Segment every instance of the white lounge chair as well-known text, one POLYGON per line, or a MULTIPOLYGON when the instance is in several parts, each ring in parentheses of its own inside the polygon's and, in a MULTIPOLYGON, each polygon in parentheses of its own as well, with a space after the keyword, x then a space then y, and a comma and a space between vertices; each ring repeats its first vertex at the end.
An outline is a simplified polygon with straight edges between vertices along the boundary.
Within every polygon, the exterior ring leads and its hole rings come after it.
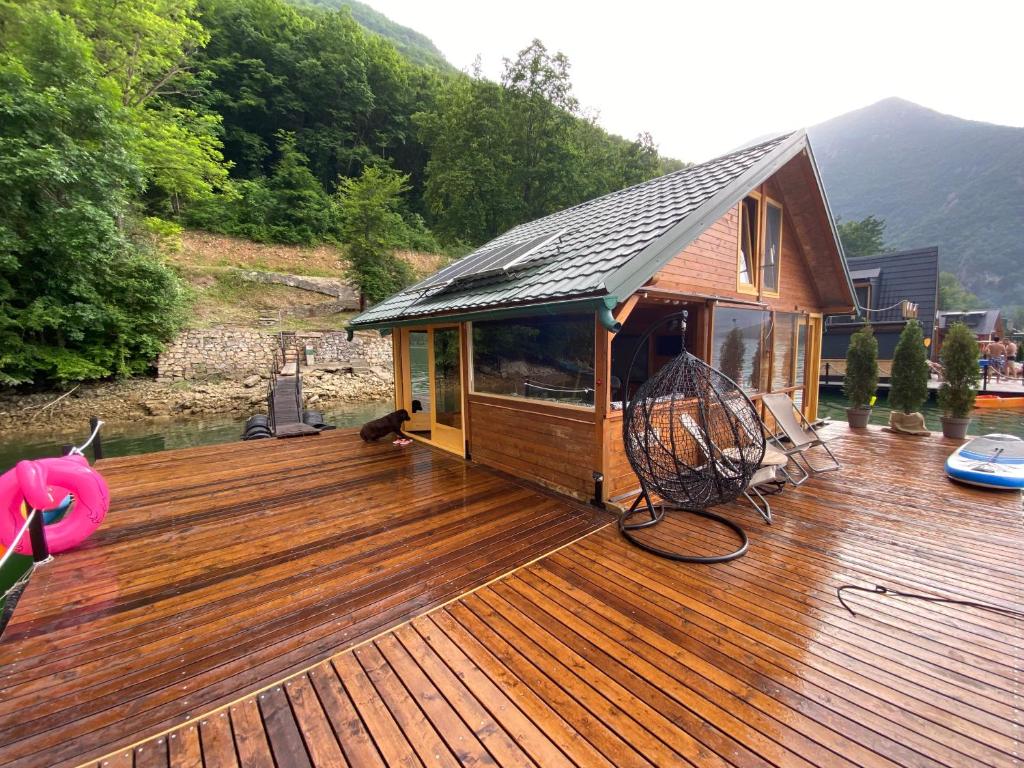
POLYGON ((841 465, 824 440, 802 414, 788 394, 783 393, 770 393, 762 396, 761 401, 773 418, 777 428, 783 434, 773 433, 769 436, 770 443, 792 461, 802 474, 798 481, 790 472, 788 463, 781 470, 787 480, 795 486, 801 485, 814 475, 840 469, 841 465), (810 463, 805 452, 816 447, 822 447, 832 462, 831 466, 816 468, 810 463), (798 457, 803 459, 804 465, 799 462, 798 457))
MULTIPOLYGON (((770 504, 758 487, 777 482, 777 471, 789 463, 789 458, 770 444, 766 444, 764 455, 758 468, 748 482, 742 494, 768 524, 772 524, 772 512, 770 504)), ((710 440, 705 430, 689 415, 684 413, 680 415, 681 425, 691 434, 707 457, 718 456, 720 469, 735 476, 738 472, 737 464, 740 459, 739 448, 733 447, 722 450, 710 440)), ((749 435, 754 441, 760 441, 761 435, 749 435)))

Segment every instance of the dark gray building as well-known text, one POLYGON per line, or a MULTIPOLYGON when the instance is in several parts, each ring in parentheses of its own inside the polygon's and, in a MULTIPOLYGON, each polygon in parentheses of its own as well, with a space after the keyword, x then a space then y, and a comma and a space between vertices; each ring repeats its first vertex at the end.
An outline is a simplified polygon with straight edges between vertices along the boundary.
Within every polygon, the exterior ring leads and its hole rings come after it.
POLYGON ((899 337, 907 321, 900 303, 905 300, 917 305, 917 318, 921 324, 925 338, 932 338, 937 310, 939 262, 938 247, 923 248, 848 259, 850 277, 856 292, 858 305, 864 309, 860 317, 852 315, 831 316, 827 318, 822 347, 822 374, 826 372, 826 363, 831 376, 839 375, 845 371, 845 358, 851 334, 863 324, 865 315, 871 320, 879 343, 879 366, 882 377, 888 377, 892 358, 899 337))

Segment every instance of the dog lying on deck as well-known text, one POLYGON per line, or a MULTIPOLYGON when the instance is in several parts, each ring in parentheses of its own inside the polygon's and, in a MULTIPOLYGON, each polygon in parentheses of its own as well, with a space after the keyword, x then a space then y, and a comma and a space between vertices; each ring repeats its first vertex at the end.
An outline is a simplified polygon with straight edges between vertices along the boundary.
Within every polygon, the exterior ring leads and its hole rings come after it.
POLYGON ((368 442, 377 440, 388 435, 393 432, 401 438, 401 429, 404 422, 410 420, 410 414, 404 409, 400 409, 363 425, 360 431, 360 436, 363 440, 368 442))

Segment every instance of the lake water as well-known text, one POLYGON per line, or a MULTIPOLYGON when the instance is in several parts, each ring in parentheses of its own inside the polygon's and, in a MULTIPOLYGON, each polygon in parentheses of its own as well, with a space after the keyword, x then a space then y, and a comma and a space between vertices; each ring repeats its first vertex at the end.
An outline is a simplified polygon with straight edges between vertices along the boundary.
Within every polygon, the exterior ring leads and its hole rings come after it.
MULTIPOLYGON (((1003 410, 986 408, 975 410, 972 414, 972 421, 968 431, 970 435, 997 433, 1011 434, 1024 438, 1024 408, 1003 410)), ((822 390, 819 399, 819 417, 828 417, 835 421, 846 422, 847 399, 839 392, 822 390)), ((929 430, 941 432, 940 418, 942 414, 933 393, 922 410, 929 430)), ((887 426, 891 410, 885 397, 880 395, 871 414, 871 424, 887 426)))
MULTIPOLYGON (((106 457, 120 456, 238 441, 242 433, 247 416, 235 415, 222 415, 205 417, 186 417, 164 420, 105 424, 102 430, 103 451, 106 457)), ((0 472, 6 471, 19 460, 60 455, 60 445, 66 443, 81 443, 88 437, 87 425, 83 425, 82 433, 69 436, 65 434, 51 436, 35 433, 26 438, 0 436, 0 472)), ((340 428, 357 427, 394 409, 391 399, 368 403, 338 405, 324 409, 325 421, 340 428)))
MULTIPOLYGON (((233 415, 205 417, 188 417, 157 421, 147 421, 105 425, 102 434, 105 455, 111 457, 238 441, 247 417, 233 415)), ((81 433, 70 436, 63 434, 48 435, 36 433, 28 437, 0 437, 0 472, 5 471, 21 459, 60 455, 59 444, 85 440, 87 430, 84 424, 81 433)), ((1008 410, 985 409, 976 411, 969 431, 972 435, 1000 432, 1024 437, 1024 409, 1008 410)), ((324 419, 340 428, 357 427, 392 410, 392 401, 386 400, 371 403, 340 405, 326 410, 324 419)), ((846 400, 839 392, 823 391, 820 396, 819 415, 837 421, 845 421, 846 400)), ((941 414, 933 396, 923 409, 929 429, 941 431, 939 418, 941 414)), ((873 410, 871 422, 878 425, 887 425, 890 410, 884 397, 880 397, 873 410)))

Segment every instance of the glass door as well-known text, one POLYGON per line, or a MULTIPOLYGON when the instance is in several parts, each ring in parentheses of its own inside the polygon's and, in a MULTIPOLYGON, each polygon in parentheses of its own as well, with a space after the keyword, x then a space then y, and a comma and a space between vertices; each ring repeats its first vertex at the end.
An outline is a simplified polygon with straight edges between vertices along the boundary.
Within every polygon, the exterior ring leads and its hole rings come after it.
POLYGON ((405 431, 416 433, 430 440, 432 405, 430 378, 429 331, 414 330, 406 333, 406 346, 408 363, 405 367, 408 378, 405 389, 409 394, 405 407, 411 417, 405 431))
POLYGON ((459 329, 455 327, 431 329, 431 392, 433 404, 432 438, 438 445, 459 453, 464 453, 462 418, 462 404, 459 329))
POLYGON ((463 422, 462 389, 462 371, 460 331, 456 326, 402 331, 403 382, 404 406, 411 416, 404 430, 413 436, 461 455, 465 453, 463 422))

